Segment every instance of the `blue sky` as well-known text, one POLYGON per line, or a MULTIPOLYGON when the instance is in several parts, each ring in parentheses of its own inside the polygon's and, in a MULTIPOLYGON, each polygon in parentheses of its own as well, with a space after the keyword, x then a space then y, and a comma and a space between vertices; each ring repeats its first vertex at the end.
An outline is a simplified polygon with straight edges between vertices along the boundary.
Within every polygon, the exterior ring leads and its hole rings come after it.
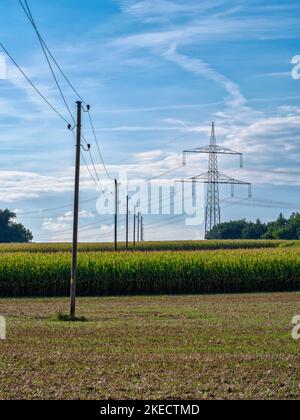
MULTIPOLYGON (((300 81, 291 77, 292 57, 300 54, 300 1, 248 0, 235 1, 211 0, 88 0, 84 2, 76 0, 29 0, 29 4, 42 34, 59 62, 87 102, 92 106, 94 121, 104 158, 111 173, 116 174, 119 169, 127 169, 131 178, 148 177, 179 167, 183 149, 207 145, 211 121, 216 121, 218 142, 244 153, 245 167, 241 170, 235 158, 220 159, 221 170, 228 174, 253 183, 253 199, 248 201, 246 189, 238 188, 235 200, 230 201, 230 188, 222 188, 222 220, 242 218, 269 220, 275 218, 282 209, 286 215, 300 209, 299 189, 300 125, 300 81)), ((0 208, 17 209, 21 221, 33 231, 36 240, 70 240, 74 155, 74 141, 65 126, 39 98, 13 66, 7 60, 7 78, 0 81, 0 208)), ((9 1, 0 0, 0 39, 29 76, 63 114, 67 116, 36 38, 17 0, 9 1)), ((111 240, 112 218, 97 216, 94 197, 98 194, 84 165, 82 171, 81 240, 111 240)), ((184 218, 148 216, 146 220, 146 239, 171 239, 186 238, 197 239, 203 237, 203 226, 185 227, 184 218)), ((191 160, 186 168, 170 174, 170 178, 197 175, 208 168, 205 158, 191 160)), ((93 151, 102 182, 106 186, 106 177, 94 147, 93 151)), ((76 97, 62 82, 69 103, 75 108, 76 97)), ((85 118, 84 125, 86 137, 92 141, 92 134, 85 118)))

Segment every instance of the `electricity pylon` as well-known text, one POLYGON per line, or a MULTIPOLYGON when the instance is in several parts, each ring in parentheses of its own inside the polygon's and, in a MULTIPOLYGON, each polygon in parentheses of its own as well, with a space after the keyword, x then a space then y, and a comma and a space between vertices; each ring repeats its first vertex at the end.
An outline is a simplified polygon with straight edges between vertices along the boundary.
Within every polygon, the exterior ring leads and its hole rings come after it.
POLYGON ((196 182, 207 184, 207 193, 205 219, 205 236, 207 237, 208 232, 221 223, 220 195, 219 194, 219 185, 224 184, 231 185, 231 194, 234 198, 234 189, 235 185, 247 185, 249 189, 249 198, 251 198, 251 183, 238 180, 219 172, 218 167, 218 155, 238 155, 240 158, 240 166, 243 167, 243 154, 227 148, 217 145, 215 130, 215 123, 212 123, 211 137, 209 146, 201 147, 194 149, 183 151, 183 164, 186 165, 187 161, 187 154, 208 154, 209 156, 208 172, 207 172, 180 182, 191 182, 198 183, 196 182))

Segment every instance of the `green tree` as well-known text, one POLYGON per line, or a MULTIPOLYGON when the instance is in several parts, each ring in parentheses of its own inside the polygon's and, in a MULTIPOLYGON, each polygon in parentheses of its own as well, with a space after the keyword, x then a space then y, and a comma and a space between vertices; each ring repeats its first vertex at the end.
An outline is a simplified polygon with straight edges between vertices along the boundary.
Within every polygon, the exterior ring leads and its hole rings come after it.
POLYGON ((284 217, 282 213, 281 213, 275 222, 271 222, 268 224, 266 233, 263 235, 262 239, 295 239, 297 238, 293 238, 291 233, 289 230, 289 222, 290 221, 285 218, 284 217))
POLYGON ((243 230, 246 227, 247 223, 245 219, 243 220, 226 222, 214 227, 207 235, 206 239, 241 239, 243 230))
POLYGON ((247 221, 242 231, 242 239, 261 239, 261 237, 265 234, 267 230, 267 226, 260 221, 260 219, 257 219, 256 223, 248 222, 247 221))
POLYGON ((16 214, 12 212, 7 209, 3 210, 0 210, 0 243, 27 243, 33 241, 33 236, 31 232, 25 228, 22 224, 18 224, 16 221, 16 214))
POLYGON ((276 221, 270 222, 264 225, 258 218, 255 223, 246 221, 245 219, 238 221, 232 221, 220 224, 211 230, 207 235, 207 239, 261 239, 269 239, 296 240, 300 239, 300 213, 293 213, 288 220, 286 219, 283 214, 280 214, 276 221))

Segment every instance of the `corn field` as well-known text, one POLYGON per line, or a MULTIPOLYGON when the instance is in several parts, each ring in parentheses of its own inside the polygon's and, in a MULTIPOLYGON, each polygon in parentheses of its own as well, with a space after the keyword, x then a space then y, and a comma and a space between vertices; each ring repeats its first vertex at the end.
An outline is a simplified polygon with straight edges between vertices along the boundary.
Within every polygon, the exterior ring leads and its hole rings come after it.
MULTIPOLYGON (((78 261, 78 296, 85 296, 176 294, 204 294, 227 293, 293 291, 300 291, 300 248, 288 248, 278 247, 273 249, 249 249, 209 251, 145 252, 126 253, 98 252, 80 253, 78 261)), ((9 252, 1 252, 0 257, 0 297, 68 296, 69 292, 70 268, 71 254, 64 252, 47 253, 9 252)))
MULTIPOLYGON (((140 243, 136 244, 136 249, 140 251, 187 251, 229 249, 246 249, 269 248, 275 248, 287 244, 293 244, 292 241, 258 240, 229 240, 231 241, 219 240, 205 241, 181 241, 149 242, 140 243)), ((15 252, 42 253, 71 252, 71 243, 33 243, 31 244, 0 244, 0 253, 15 252)), ((113 243, 81 243, 79 246, 79 252, 108 252, 113 251, 114 247, 113 243)), ((125 250, 125 243, 119 243, 119 250, 125 250)), ((129 247, 133 247, 131 243, 129 247)))

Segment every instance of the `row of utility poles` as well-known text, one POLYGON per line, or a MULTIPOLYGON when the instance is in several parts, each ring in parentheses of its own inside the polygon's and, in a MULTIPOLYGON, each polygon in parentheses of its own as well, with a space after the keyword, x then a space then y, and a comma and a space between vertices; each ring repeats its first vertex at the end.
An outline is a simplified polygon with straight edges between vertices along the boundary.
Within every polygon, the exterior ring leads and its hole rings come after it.
MULTIPOLYGON (((135 205, 133 215, 133 248, 135 248, 137 243, 144 242, 144 218, 140 212, 138 212, 138 207, 139 206, 135 205)), ((114 248, 117 253, 118 250, 118 226, 119 204, 119 183, 115 178, 114 182, 115 188, 115 203, 114 226, 114 248)), ((130 248, 129 243, 129 221, 130 213, 129 208, 130 198, 127 194, 126 199, 126 241, 125 239, 126 247, 126 251, 129 251, 130 248)))
MULTIPOLYGON (((70 294, 70 317, 71 321, 76 321, 76 294, 77 272, 78 235, 79 207, 80 177, 80 162, 82 143, 81 145, 82 133, 82 114, 83 106, 81 101, 77 101, 76 145, 75 179, 74 194, 74 203, 73 226, 72 266, 71 269, 70 294)), ((134 208, 133 221, 133 249, 135 249, 137 243, 144 242, 144 219, 140 211, 139 213, 136 205, 134 208)), ((114 227, 114 247, 115 251, 118 251, 118 227, 119 205, 119 184, 117 180, 114 180, 115 188, 115 204, 114 227)), ((129 218, 130 214, 129 209, 129 203, 130 199, 127 194, 126 203, 126 250, 129 251, 129 218)))
MULTIPOLYGON (((144 242, 144 219, 140 212, 137 213, 137 209, 136 205, 134 209, 133 220, 133 243, 134 247, 135 247, 137 243, 144 242)), ((129 227, 127 222, 126 227, 126 238, 128 238, 128 235, 129 227)), ((126 242, 126 250, 129 250, 129 243, 127 239, 126 242)), ((127 213, 127 221, 129 218, 129 213, 127 213)))
MULTIPOLYGON (((137 211, 137 206, 134 206, 133 221, 133 248, 135 248, 137 243, 144 242, 144 219, 141 213, 137 211)), ((118 195, 119 197, 118 188, 118 184, 116 179, 115 182, 115 220, 114 229, 115 233, 114 238, 114 246, 116 252, 118 249, 118 195)), ((126 238, 125 242, 126 244, 126 251, 129 251, 130 248, 129 243, 129 219, 130 215, 129 206, 130 199, 128 195, 126 197, 126 238)))

